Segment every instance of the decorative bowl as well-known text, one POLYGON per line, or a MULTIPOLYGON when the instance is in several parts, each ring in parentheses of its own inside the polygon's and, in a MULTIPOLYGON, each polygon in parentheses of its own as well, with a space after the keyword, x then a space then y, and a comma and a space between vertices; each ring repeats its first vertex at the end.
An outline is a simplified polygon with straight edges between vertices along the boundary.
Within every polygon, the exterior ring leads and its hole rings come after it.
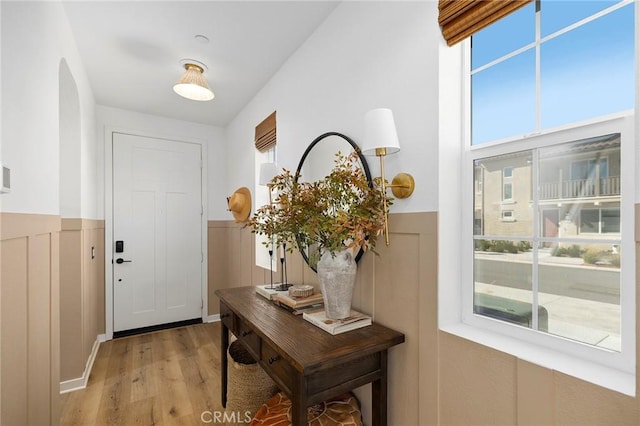
POLYGON ((291 287, 290 287, 288 291, 289 291, 289 295, 293 297, 307 297, 312 295, 314 291, 314 290, 313 286, 309 285, 295 285, 291 287))

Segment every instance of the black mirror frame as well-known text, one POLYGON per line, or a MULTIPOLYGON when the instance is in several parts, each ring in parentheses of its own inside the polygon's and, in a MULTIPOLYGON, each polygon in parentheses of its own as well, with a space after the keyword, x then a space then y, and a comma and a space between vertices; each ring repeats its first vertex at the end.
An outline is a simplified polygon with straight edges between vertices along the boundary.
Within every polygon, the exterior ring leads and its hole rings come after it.
MULTIPOLYGON (((297 184, 303 164, 306 158, 315 145, 316 145, 324 139, 331 136, 336 136, 341 138, 348 142, 358 155, 370 187, 373 187, 373 183, 370 171, 367 162, 358 145, 349 137, 339 132, 327 132, 315 138, 306 149, 299 162, 294 179, 297 184)), ((298 248, 306 264, 315 272, 317 272, 316 268, 310 265, 308 256, 302 247, 298 246, 298 248)), ((365 252, 361 247, 355 258, 356 264, 365 252)))

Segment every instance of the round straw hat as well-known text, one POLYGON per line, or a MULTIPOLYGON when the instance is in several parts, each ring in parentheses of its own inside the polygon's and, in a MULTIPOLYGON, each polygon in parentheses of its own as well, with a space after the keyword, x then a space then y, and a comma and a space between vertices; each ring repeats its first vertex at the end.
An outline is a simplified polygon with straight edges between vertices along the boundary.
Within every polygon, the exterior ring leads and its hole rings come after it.
POLYGON ((228 199, 228 208, 232 213, 236 222, 244 222, 248 220, 251 209, 251 194, 249 189, 245 187, 241 187, 234 192, 228 199))

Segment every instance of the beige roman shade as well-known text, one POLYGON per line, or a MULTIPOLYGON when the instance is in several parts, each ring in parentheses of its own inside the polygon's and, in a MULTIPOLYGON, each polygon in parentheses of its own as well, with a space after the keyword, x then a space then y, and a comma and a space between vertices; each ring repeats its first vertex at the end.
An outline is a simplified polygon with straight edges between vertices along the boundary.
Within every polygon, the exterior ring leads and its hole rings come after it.
POLYGON ((255 127, 255 148, 263 153, 276 146, 276 113, 275 111, 255 127))
POLYGON ((438 21, 441 27, 442 33, 448 45, 451 46, 463 40, 505 16, 531 2, 533 0, 439 0, 439 16, 438 21))

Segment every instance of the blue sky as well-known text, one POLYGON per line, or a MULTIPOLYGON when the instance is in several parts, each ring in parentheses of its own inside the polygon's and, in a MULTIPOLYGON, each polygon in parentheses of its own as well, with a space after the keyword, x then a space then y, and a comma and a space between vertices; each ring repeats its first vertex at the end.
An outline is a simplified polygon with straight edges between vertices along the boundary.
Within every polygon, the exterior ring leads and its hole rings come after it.
MULTIPOLYGON (((632 108, 634 104, 634 14, 633 3, 541 44, 540 51, 540 101, 541 129, 548 128, 632 108)), ((474 144, 527 133, 535 131, 536 102, 535 71, 535 50, 533 48, 477 73, 472 76, 472 132, 474 144)), ((473 36, 472 47, 472 65, 474 69, 533 42, 535 38, 535 4, 532 3, 473 36)), ((614 1, 564 1, 542 0, 540 11, 541 33, 544 37, 617 3, 614 1)))

